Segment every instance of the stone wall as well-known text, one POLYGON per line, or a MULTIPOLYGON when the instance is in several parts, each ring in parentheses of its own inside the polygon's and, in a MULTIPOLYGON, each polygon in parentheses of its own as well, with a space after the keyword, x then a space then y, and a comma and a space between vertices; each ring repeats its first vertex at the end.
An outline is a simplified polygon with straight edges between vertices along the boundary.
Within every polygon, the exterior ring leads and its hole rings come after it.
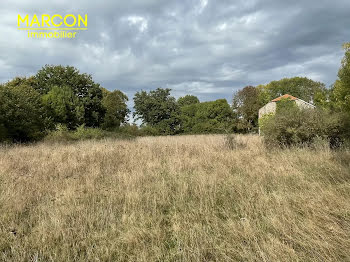
POLYGON ((295 101, 298 107, 304 109, 310 109, 315 108, 315 106, 302 100, 298 99, 295 101))
POLYGON ((267 114, 274 113, 276 112, 276 103, 274 102, 270 102, 267 104, 259 110, 259 117, 260 119, 263 115, 267 114))
MULTIPOLYGON (((259 118, 267 114, 274 113, 276 112, 277 105, 276 102, 269 102, 263 107, 259 110, 259 118)), ((312 108, 310 109, 315 108, 315 106, 300 99, 296 99, 298 100, 295 100, 296 105, 300 108, 307 109, 312 108)))

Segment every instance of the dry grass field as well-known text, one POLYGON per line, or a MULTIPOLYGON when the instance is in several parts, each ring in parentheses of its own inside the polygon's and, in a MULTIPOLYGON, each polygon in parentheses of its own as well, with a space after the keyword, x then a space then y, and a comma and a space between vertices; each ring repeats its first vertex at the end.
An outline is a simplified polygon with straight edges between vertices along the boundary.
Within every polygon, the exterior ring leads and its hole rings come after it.
POLYGON ((308 149, 265 150, 258 136, 239 136, 240 148, 230 149, 225 142, 225 137, 218 135, 202 136, 152 137, 124 140, 85 141, 69 144, 42 143, 26 146, 0 147, 0 261, 216 261, 350 261, 350 151, 333 152, 326 148, 308 149))

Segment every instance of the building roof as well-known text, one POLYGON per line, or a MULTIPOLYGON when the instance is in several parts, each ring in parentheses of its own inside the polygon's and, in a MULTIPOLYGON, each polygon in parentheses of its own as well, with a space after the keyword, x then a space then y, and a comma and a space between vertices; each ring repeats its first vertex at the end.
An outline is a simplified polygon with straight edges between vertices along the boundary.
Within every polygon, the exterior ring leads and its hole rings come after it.
POLYGON ((271 102, 275 102, 280 101, 283 99, 297 100, 299 99, 295 97, 288 94, 284 94, 286 95, 283 95, 279 97, 272 100, 271 102))

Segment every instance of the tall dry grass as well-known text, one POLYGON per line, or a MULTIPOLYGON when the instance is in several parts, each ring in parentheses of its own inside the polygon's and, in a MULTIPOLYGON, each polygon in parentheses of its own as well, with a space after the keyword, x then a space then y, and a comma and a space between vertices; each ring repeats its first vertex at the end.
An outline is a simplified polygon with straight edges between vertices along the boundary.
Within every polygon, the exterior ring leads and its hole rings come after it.
POLYGON ((102 141, 87 141, 70 144, 39 144, 28 146, 4 147, 0 149, 0 261, 350 261, 350 152, 333 152, 324 147, 317 150, 293 149, 266 151, 258 136, 237 137, 240 147, 228 146, 224 136, 207 136, 150 137, 129 141, 108 140, 102 141))

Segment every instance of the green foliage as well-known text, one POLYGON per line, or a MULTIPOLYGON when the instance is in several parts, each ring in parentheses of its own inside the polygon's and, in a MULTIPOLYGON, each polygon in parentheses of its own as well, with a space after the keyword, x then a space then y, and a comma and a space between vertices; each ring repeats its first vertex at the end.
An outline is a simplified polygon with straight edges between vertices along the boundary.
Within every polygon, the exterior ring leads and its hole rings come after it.
POLYGON ((282 95, 287 94, 291 95, 310 103, 314 103, 316 105, 323 102, 327 99, 327 91, 323 83, 314 81, 305 77, 296 77, 292 78, 285 78, 278 81, 273 81, 263 87, 269 95, 269 101, 282 95))
POLYGON ((344 139, 350 140, 350 42, 343 45, 345 50, 345 54, 342 60, 342 64, 339 70, 338 74, 338 78, 332 87, 330 101, 331 99, 331 107, 335 112, 339 112, 341 119, 341 133, 344 139))
POLYGON ((121 134, 123 134, 127 136, 135 137, 140 136, 156 136, 160 135, 159 131, 155 128, 150 126, 143 125, 145 126, 139 127, 135 124, 124 124, 124 125, 117 129, 116 131, 121 134))
POLYGON ((97 140, 109 138, 128 139, 134 137, 134 136, 128 133, 122 132, 114 132, 108 131, 98 128, 85 127, 83 124, 74 130, 70 130, 64 125, 58 123, 55 130, 49 132, 47 136, 45 137, 45 141, 52 142, 67 142, 74 141, 87 140, 92 139, 97 140))
POLYGON ((186 133, 193 133, 193 128, 196 124, 198 121, 197 113, 199 110, 200 104, 193 104, 189 105, 181 107, 181 130, 186 133))
POLYGON ((267 93, 262 91, 263 89, 252 87, 254 86, 248 86, 235 93, 233 97, 232 106, 235 116, 236 130, 242 132, 247 132, 256 131, 258 126, 258 112, 261 107, 265 104, 265 100, 270 101, 266 99, 267 93))
POLYGON ((80 73, 76 68, 69 66, 44 66, 33 78, 17 77, 0 87, 0 141, 29 141, 41 138, 47 129, 51 129, 56 125, 58 129, 50 133, 50 137, 66 136, 68 140, 76 140, 88 138, 108 137, 112 133, 89 127, 100 127, 116 134, 145 135, 172 135, 182 133, 225 133, 234 131, 243 132, 256 132, 259 124, 267 141, 288 145, 310 143, 316 136, 335 141, 344 141, 350 137, 350 44, 344 44, 345 54, 338 75, 338 79, 330 89, 326 89, 324 84, 302 77, 287 78, 256 87, 248 86, 234 94, 231 108, 225 99, 201 103, 195 95, 185 95, 177 100, 170 95, 170 89, 159 88, 150 92, 142 91, 136 93, 134 99, 134 118, 142 121, 141 128, 127 124, 127 117, 130 112, 127 106, 128 97, 119 90, 110 92, 93 81, 90 75, 80 73), (318 109, 322 108, 328 110, 301 110, 291 101, 278 101, 276 115, 267 115, 258 120, 258 110, 271 100, 285 94, 289 94, 316 105, 318 109))
POLYGON ((275 114, 273 113, 268 113, 270 114, 266 114, 259 118, 259 127, 262 134, 266 130, 265 125, 270 123, 270 119, 274 117, 275 114))
POLYGON ((110 92, 105 89, 104 88, 104 93, 102 103, 106 111, 102 125, 103 129, 111 129, 119 127, 121 124, 126 123, 127 119, 127 115, 128 115, 130 111, 127 106, 126 102, 128 101, 128 97, 125 94, 118 90, 113 90, 115 91, 110 92))
POLYGON ((128 136, 134 137, 139 136, 141 135, 140 128, 135 124, 126 123, 124 124, 118 128, 113 131, 115 131, 121 134, 128 136))
POLYGON ((347 89, 350 89, 350 43, 346 44, 344 44, 345 54, 343 59, 342 60, 342 65, 338 73, 339 80, 345 85, 347 89))
POLYGON ((27 78, 25 77, 16 77, 5 84, 9 87, 13 87, 17 86, 24 85, 31 87, 34 87, 36 84, 37 83, 35 77, 32 76, 27 78))
POLYGON ((102 91, 99 84, 95 83, 92 79, 91 75, 85 74, 81 74, 76 68, 69 66, 64 67, 62 66, 51 66, 47 65, 40 69, 35 76, 34 87, 40 94, 44 95, 49 93, 54 87, 69 87, 84 108, 84 118, 83 122, 86 126, 95 127, 100 126, 105 112, 101 102, 102 100, 102 91))
POLYGON ((277 102, 276 103, 276 113, 279 114, 279 113, 283 114, 285 112, 292 110, 296 110, 297 106, 294 100, 292 100, 288 98, 284 98, 277 102))
POLYGON ((58 87, 54 85, 48 93, 43 96, 43 103, 48 114, 55 123, 65 124, 70 129, 74 129, 78 126, 84 124, 84 107, 82 103, 74 94, 71 88, 67 86, 58 87))
POLYGON ((229 105, 225 99, 219 99, 219 100, 188 105, 181 108, 181 114, 182 130, 186 133, 224 133, 232 130, 233 124, 233 113, 229 105))
POLYGON ((75 140, 79 140, 94 139, 100 139, 108 137, 109 133, 99 128, 87 128, 83 125, 81 126, 80 126, 73 132, 72 132, 74 141, 75 140))
POLYGON ((290 79, 286 78, 278 81, 273 81, 266 85, 260 85, 256 87, 248 86, 236 93, 233 98, 232 107, 234 111, 236 120, 236 130, 240 132, 253 132, 257 131, 258 125, 258 115, 259 109, 273 99, 285 94, 289 94, 299 98, 310 103, 313 103, 318 106, 325 108, 329 107, 329 90, 326 89, 324 84, 307 78, 295 77, 290 79))
POLYGON ((13 82, 4 85, 0 85, 0 141, 29 141, 39 139, 44 135, 44 131, 48 124, 42 104, 40 94, 23 82, 16 86, 13 82))
POLYGON ((264 85, 259 85, 255 88, 258 90, 258 100, 260 105, 263 106, 272 100, 271 98, 271 94, 270 94, 269 90, 266 89, 264 85))
POLYGON ((139 135, 142 136, 156 136, 160 135, 159 130, 156 128, 149 126, 142 126, 139 130, 139 135))
POLYGON ((350 115, 350 44, 348 43, 349 44, 344 44, 345 54, 343 59, 342 60, 342 64, 340 69, 339 70, 338 75, 338 79, 333 86, 332 91, 332 102, 335 109, 336 110, 346 112, 350 115))
POLYGON ((277 111, 275 115, 270 115, 261 120, 261 132, 264 136, 264 140, 268 146, 281 146, 304 145, 311 145, 316 138, 321 138, 329 141, 332 146, 341 141, 342 137, 342 124, 340 116, 336 114, 334 114, 322 109, 301 109, 296 106, 290 106, 292 105, 287 103, 277 111))
POLYGON ((199 99, 195 96, 191 95, 187 95, 183 97, 181 97, 177 100, 179 101, 177 101, 179 106, 181 107, 190 105, 200 103, 199 99))
POLYGON ((180 124, 179 113, 179 107, 174 97, 170 96, 170 89, 163 89, 159 88, 148 93, 146 91, 136 92, 134 99, 134 110, 135 108, 134 116, 136 120, 140 119, 144 125, 147 125, 157 129, 160 134, 175 134, 179 133, 180 124))

